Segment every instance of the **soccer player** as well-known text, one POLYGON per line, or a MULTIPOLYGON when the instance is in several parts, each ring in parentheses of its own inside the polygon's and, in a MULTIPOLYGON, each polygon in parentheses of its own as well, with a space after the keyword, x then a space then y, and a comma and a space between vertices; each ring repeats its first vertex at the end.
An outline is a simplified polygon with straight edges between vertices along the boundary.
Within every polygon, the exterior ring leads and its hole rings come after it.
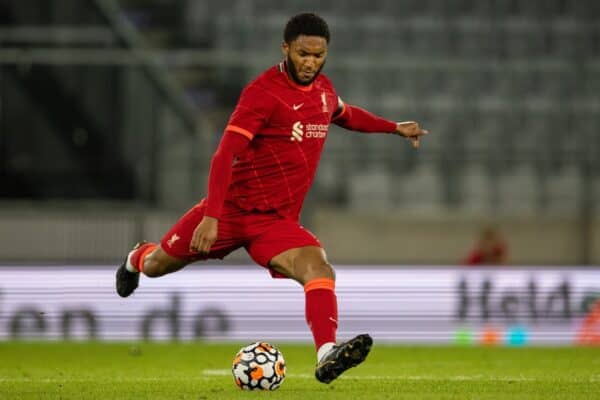
POLYGON ((463 263, 470 266, 479 265, 507 265, 507 255, 508 252, 506 243, 501 234, 497 230, 492 227, 488 227, 482 231, 474 249, 473 248, 463 263))
POLYGON ((313 180, 330 124, 334 123, 349 130, 395 134, 408 139, 417 147, 421 136, 428 133, 415 122, 393 122, 374 115, 363 109, 343 102, 329 79, 321 73, 326 61, 330 34, 326 21, 313 13, 303 13, 290 18, 285 28, 282 50, 285 57, 282 62, 268 69, 245 87, 231 116, 210 165, 207 196, 183 215, 164 236, 159 244, 140 242, 128 255, 116 273, 116 289, 120 296, 127 297, 137 288, 140 272, 149 277, 157 277, 174 272, 195 261, 223 257, 243 246, 256 263, 270 270, 273 277, 292 278, 304 287, 306 320, 312 332, 317 352, 316 379, 329 384, 347 369, 365 361, 373 341, 367 333, 336 345, 336 333, 338 321, 334 270, 327 260, 325 252, 317 238, 298 222, 303 202, 313 180))

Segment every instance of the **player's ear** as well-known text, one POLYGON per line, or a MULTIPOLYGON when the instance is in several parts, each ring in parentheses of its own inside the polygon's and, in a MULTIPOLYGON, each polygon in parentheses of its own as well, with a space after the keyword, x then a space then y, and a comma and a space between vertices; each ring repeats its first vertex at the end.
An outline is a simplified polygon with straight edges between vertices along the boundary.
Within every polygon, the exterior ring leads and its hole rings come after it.
POLYGON ((283 54, 287 59, 289 52, 290 48, 288 43, 286 41, 282 41, 281 48, 283 54))

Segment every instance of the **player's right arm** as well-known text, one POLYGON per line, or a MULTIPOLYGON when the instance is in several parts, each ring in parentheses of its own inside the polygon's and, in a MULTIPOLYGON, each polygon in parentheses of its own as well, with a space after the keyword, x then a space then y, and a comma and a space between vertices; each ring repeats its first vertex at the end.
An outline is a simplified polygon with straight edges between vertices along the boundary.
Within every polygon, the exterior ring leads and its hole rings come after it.
POLYGON ((208 180, 208 185, 207 206, 205 215, 194 231, 190 245, 190 250, 206 254, 217 239, 218 233, 218 220, 220 216, 227 190, 231 181, 232 167, 234 159, 245 151, 249 144, 251 139, 227 128, 218 147, 213 156, 211 162, 208 180))
POLYGON ((274 104, 271 96, 265 95, 264 91, 258 84, 254 83, 245 88, 231 117, 218 147, 212 158, 208 180, 207 206, 205 215, 194 231, 190 245, 190 251, 207 254, 218 237, 218 223, 226 196, 231 180, 234 159, 245 152, 254 136, 266 123, 271 113, 274 104))

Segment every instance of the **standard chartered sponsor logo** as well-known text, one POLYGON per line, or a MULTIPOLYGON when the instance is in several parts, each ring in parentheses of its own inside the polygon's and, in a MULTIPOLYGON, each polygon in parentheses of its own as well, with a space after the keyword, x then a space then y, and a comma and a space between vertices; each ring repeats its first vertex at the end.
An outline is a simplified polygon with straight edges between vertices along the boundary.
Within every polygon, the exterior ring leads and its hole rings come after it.
POLYGON ((329 125, 325 124, 307 124, 305 127, 299 120, 293 124, 292 134, 291 141, 301 141, 305 138, 324 138, 326 137, 329 125))
POLYGON ((292 135, 291 140, 294 141, 302 141, 303 139, 304 132, 302 122, 298 121, 294 123, 292 131, 292 135))
POLYGON ((306 127, 307 130, 312 131, 325 131, 325 133, 328 129, 329 125, 325 124, 307 124, 306 127))
POLYGON ((310 138, 325 138, 327 134, 328 129, 328 125, 326 124, 307 124, 306 127, 306 132, 305 137, 310 138))

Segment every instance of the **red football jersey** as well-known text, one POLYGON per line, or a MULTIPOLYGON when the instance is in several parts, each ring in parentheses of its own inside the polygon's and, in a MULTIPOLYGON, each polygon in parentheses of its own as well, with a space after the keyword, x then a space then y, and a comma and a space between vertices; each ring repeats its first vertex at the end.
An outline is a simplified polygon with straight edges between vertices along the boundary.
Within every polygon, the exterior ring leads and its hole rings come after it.
POLYGON ((340 104, 334 88, 330 80, 321 73, 309 86, 301 86, 290 80, 285 69, 285 63, 281 63, 269 69, 245 87, 225 130, 237 132, 251 139, 248 149, 234 160, 231 182, 225 199, 246 210, 275 211, 284 217, 298 219, 305 198, 313 181, 332 117, 340 104))

